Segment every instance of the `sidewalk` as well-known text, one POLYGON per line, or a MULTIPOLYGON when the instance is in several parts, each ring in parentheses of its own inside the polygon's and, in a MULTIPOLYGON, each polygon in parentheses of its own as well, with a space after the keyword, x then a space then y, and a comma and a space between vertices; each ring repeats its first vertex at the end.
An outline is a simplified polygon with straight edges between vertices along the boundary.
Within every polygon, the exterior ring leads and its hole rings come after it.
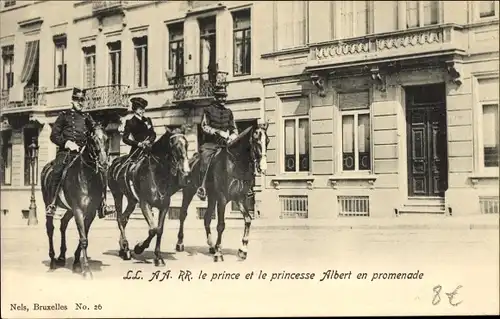
MULTIPOLYGON (((253 220, 250 228, 254 229, 271 230, 275 229, 320 228, 325 228, 334 230, 361 229, 417 229, 470 230, 499 229, 500 219, 500 215, 477 215, 460 217, 417 215, 405 216, 381 218, 367 217, 355 217, 320 219, 268 219, 262 218, 253 220)), ((28 226, 26 219, 17 218, 15 219, 10 216, 2 216, 0 223, 1 229, 26 228, 45 228, 45 216, 39 216, 38 225, 34 226, 28 226)), ((117 225, 115 220, 102 220, 95 218, 92 228, 115 229, 117 225)), ((203 220, 186 220, 185 229, 204 229, 203 220)), ((241 219, 226 219, 226 228, 244 228, 244 221, 241 219)), ((131 219, 126 228, 147 228, 147 224, 144 220, 138 219, 131 219)), ((178 229, 179 225, 179 220, 167 220, 165 222, 165 229, 178 229)), ((70 228, 76 227, 73 220, 69 224, 70 228)), ((217 220, 212 220, 212 227, 217 226, 217 220)), ((59 221, 55 219, 55 227, 59 228, 59 221)))

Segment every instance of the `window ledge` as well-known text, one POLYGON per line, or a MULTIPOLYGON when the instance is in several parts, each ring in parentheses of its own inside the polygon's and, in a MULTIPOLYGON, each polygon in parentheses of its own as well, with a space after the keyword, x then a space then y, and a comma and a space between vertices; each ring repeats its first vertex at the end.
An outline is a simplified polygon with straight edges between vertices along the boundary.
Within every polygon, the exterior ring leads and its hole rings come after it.
POLYGON ((72 90, 72 88, 68 87, 57 87, 59 88, 55 88, 51 90, 48 90, 45 92, 46 94, 53 93, 63 92, 72 90))
POLYGON ((305 181, 307 184, 309 189, 313 189, 313 184, 315 177, 311 175, 291 175, 289 176, 274 176, 271 178, 271 182, 273 186, 275 189, 279 189, 280 185, 281 182, 290 181, 305 181))
POLYGON ((497 180, 499 179, 498 170, 492 172, 476 173, 469 175, 469 180, 470 178, 473 187, 476 188, 477 184, 482 180, 497 180))
POLYGON ((377 178, 377 175, 371 174, 341 174, 337 175, 334 175, 329 177, 330 182, 333 188, 336 189, 339 181, 366 181, 370 184, 370 188, 373 189, 374 188, 374 184, 377 178))
POLYGON ((266 59, 264 58, 269 58, 276 57, 282 55, 292 54, 297 53, 309 53, 309 47, 306 45, 302 45, 302 46, 278 50, 271 52, 261 54, 261 58, 266 59))

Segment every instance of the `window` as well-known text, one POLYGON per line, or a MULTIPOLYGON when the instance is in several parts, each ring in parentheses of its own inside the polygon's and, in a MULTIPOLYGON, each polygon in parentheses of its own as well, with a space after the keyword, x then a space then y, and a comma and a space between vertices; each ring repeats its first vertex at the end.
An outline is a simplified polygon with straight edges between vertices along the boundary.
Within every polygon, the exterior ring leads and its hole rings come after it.
POLYGON ((407 28, 420 27, 439 23, 439 1, 406 1, 406 24, 407 28))
POLYGON ((499 159, 499 107, 498 96, 499 92, 498 81, 498 74, 495 78, 482 78, 478 79, 478 105, 477 114, 479 114, 477 132, 479 136, 479 147, 478 154, 479 170, 484 171, 493 171, 498 175, 499 159))
POLYGON ((115 41, 117 42, 108 43, 109 57, 108 80, 108 84, 113 85, 117 85, 121 84, 121 41, 115 41))
POLYGON ((16 5, 16 1, 12 0, 5 0, 4 2, 4 6, 5 8, 9 7, 14 6, 16 5))
POLYGON ((138 38, 134 38, 133 43, 134 41, 135 61, 135 84, 137 88, 142 88, 148 86, 148 40, 147 36, 138 38))
POLYGON ((303 45, 307 43, 308 15, 308 1, 283 1, 281 2, 274 2, 275 8, 275 13, 277 20, 275 23, 275 35, 276 33, 275 45, 277 50, 289 48, 303 45))
POLYGON ((208 80, 209 83, 215 83, 216 81, 217 64, 216 45, 216 21, 215 16, 211 16, 199 20, 200 34, 200 72, 204 73, 202 76, 202 80, 199 86, 209 85, 207 84, 201 84, 208 80))
POLYGON ((369 96, 368 92, 358 92, 356 93, 341 93, 339 96, 339 101, 341 120, 341 130, 342 146, 341 151, 342 171, 366 171, 371 169, 371 161, 370 152, 371 148, 370 137, 371 136, 370 129, 369 96))
POLYGON ((2 185, 12 185, 12 145, 11 141, 12 131, 11 130, 2 132, 1 147, 1 156, 0 160, 1 164, 0 168, 1 170, 1 179, 2 185))
POLYGON ((183 61, 184 54, 184 50, 183 25, 182 23, 177 23, 177 24, 168 25, 169 37, 169 65, 168 67, 174 76, 179 77, 184 76, 184 59, 183 61))
POLYGON ((351 37, 362 36, 367 34, 371 32, 371 28, 370 24, 371 18, 371 1, 342 1, 340 8, 341 19, 342 37, 346 38, 351 37))
POLYGON ((499 108, 498 104, 484 104, 482 107, 482 112, 483 148, 483 163, 485 168, 490 167, 499 167, 499 122, 499 108))
POLYGON ((3 69, 2 80, 2 90, 9 90, 13 86, 14 82, 14 48, 13 44, 8 46, 2 47, 2 60, 3 64, 2 71, 3 69))
POLYGON ((67 40, 65 35, 60 37, 54 37, 55 53, 55 87, 59 88, 61 87, 65 87, 67 83, 67 67, 66 58, 65 53, 66 55, 67 40))
POLYGON ((251 73, 251 13, 249 9, 238 11, 233 13, 233 42, 234 46, 233 53, 233 67, 234 75, 247 75, 251 73))
POLYGON ((25 128, 24 131, 24 182, 26 186, 30 186, 33 181, 36 186, 38 183, 38 157, 32 168, 31 161, 31 151, 29 147, 32 143, 38 143, 38 129, 34 128, 25 128))
POLYGON ((85 88, 90 88, 95 87, 96 83, 96 47, 94 46, 88 46, 90 47, 85 47, 83 48, 84 58, 84 84, 85 88))
POLYGON ((284 172, 308 172, 310 168, 310 137, 309 114, 309 101, 308 97, 303 96, 299 97, 281 97, 281 111, 283 118, 283 150, 284 172))
POLYGON ((478 5, 479 17, 480 18, 496 17, 498 10, 498 2, 496 1, 477 1, 476 4, 478 5))
POLYGON ((121 153, 120 152, 121 136, 120 132, 117 130, 112 130, 108 132, 109 137, 108 141, 108 145, 110 164, 115 159, 119 157, 120 157, 121 153))

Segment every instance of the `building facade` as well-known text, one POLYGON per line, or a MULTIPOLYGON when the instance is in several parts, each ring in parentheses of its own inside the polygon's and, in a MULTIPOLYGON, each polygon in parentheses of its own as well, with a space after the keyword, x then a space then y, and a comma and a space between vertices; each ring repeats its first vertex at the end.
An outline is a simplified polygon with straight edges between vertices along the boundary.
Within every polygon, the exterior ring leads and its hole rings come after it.
MULTIPOLYGON (((34 176, 38 176, 43 166, 55 157, 56 148, 49 141, 51 126, 59 111, 69 108, 71 89, 75 86, 87 89, 87 108, 94 116, 105 120, 110 137, 111 156, 125 155, 129 148, 121 143, 120 127, 128 113, 130 97, 141 96, 149 101, 147 113, 152 119, 159 136, 169 127, 186 126, 191 156, 198 150, 201 134, 199 125, 203 107, 212 101, 213 86, 222 83, 228 86, 228 103, 241 129, 261 121, 269 122, 268 172, 255 180, 255 197, 250 203, 257 218, 335 218, 341 216, 387 217, 407 213, 428 213, 462 215, 498 212, 499 117, 498 113, 499 9, 496 1, 83 1, 63 2, 41 1, 3 1, 1 10, 2 96, 2 177, 1 208, 20 215, 18 204, 29 203, 31 176, 27 146, 35 140, 40 147, 34 176)), ((200 218, 207 203, 193 200, 188 218, 200 218)), ((177 195, 173 198, 170 218, 176 218, 182 197, 177 195)), ((236 209, 228 205, 228 216, 240 217, 236 209)), ((37 201, 42 207, 41 192, 37 187, 37 201)))

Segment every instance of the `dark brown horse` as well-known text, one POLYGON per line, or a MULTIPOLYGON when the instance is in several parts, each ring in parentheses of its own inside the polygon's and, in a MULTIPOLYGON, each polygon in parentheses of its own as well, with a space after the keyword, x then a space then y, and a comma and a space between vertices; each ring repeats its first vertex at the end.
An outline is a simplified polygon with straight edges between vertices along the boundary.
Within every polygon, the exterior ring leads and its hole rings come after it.
MULTIPOLYGON (((252 219, 248 209, 246 199, 257 173, 265 174, 267 161, 266 150, 269 140, 267 136, 267 124, 249 128, 244 131, 232 142, 215 155, 208 172, 206 185, 208 201, 208 205, 204 217, 205 230, 210 251, 214 256, 214 261, 223 261, 221 247, 222 235, 225 228, 225 209, 228 203, 232 201, 236 202, 244 218, 245 227, 241 247, 238 252, 238 256, 242 259, 246 259, 250 228, 252 219), (210 223, 212 214, 217 206, 217 240, 214 247, 211 235, 210 223)), ((190 183, 183 190, 183 197, 180 215, 180 225, 176 250, 180 252, 184 250, 184 224, 187 214, 187 209, 200 184, 200 178, 192 178, 190 183)), ((194 160, 191 169, 193 176, 199 176, 199 161, 194 160)))
POLYGON ((128 155, 115 159, 108 170, 108 184, 114 198, 118 226, 121 234, 119 243, 120 247, 119 256, 128 261, 131 257, 128 241, 125 234, 125 229, 131 214, 138 203, 147 222, 149 227, 148 237, 142 242, 135 246, 134 253, 140 254, 149 246, 152 239, 157 236, 154 261, 156 266, 161 266, 165 265, 160 249, 165 217, 169 209, 171 196, 180 189, 188 177, 190 171, 187 153, 188 143, 183 131, 178 129, 171 131, 167 129, 167 132, 154 143, 150 151, 145 151, 144 155, 139 157, 137 161, 130 160, 128 155), (157 207, 159 211, 158 226, 154 222, 151 209, 157 207), (128 205, 123 213, 122 206, 123 195, 127 198, 128 205))
MULTIPOLYGON (((79 243, 74 255, 73 271, 82 273, 84 277, 93 277, 88 262, 87 251, 89 230, 97 212, 102 203, 104 193, 106 189, 104 177, 108 160, 107 149, 107 135, 99 124, 88 138, 86 145, 77 153, 68 153, 68 166, 56 202, 56 206, 67 210, 60 223, 61 239, 60 256, 55 260, 53 240, 54 227, 53 216, 46 216, 46 229, 49 241, 50 270, 55 269, 59 266, 64 266, 66 261, 65 255, 66 251, 66 230, 69 222, 74 215, 80 238, 79 243), (82 253, 82 263, 79 261, 82 253)), ((51 200, 48 195, 54 191, 52 168, 54 161, 50 161, 41 171, 41 184, 45 205, 47 206, 51 200)))

